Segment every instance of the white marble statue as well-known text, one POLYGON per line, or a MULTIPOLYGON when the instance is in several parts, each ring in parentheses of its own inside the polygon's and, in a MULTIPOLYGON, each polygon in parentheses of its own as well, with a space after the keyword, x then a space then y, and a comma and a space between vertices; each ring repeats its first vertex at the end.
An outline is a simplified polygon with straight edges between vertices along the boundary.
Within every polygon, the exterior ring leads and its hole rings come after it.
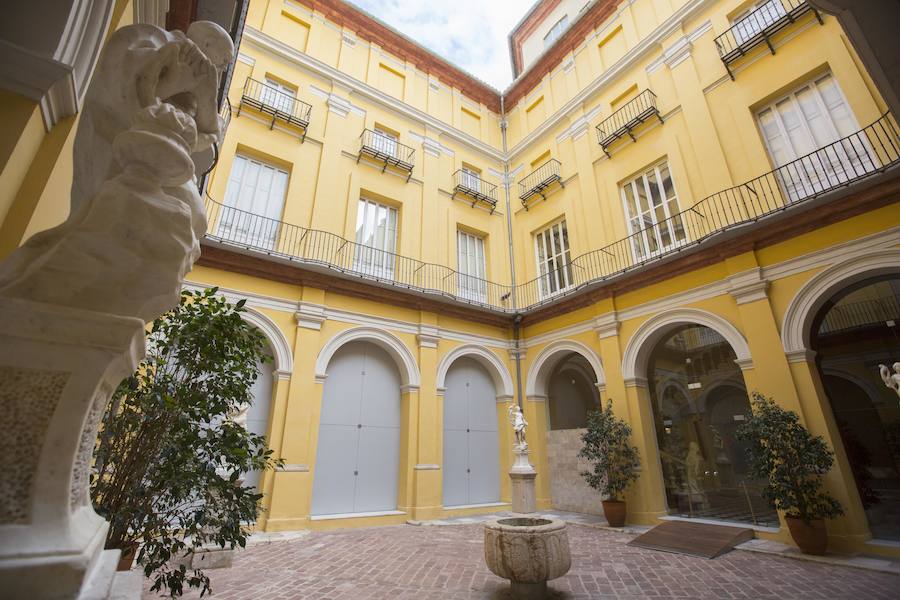
POLYGON ((879 365, 880 374, 881 378, 885 385, 887 387, 893 391, 900 397, 900 362, 896 362, 892 364, 893 372, 884 364, 879 365))
POLYGON ((508 406, 508 418, 514 432, 517 449, 527 449, 526 434, 528 424, 524 417, 521 407, 518 404, 512 403, 508 406))
POLYGON ((213 22, 192 23, 187 33, 165 31, 150 25, 130 25, 113 33, 101 55, 85 100, 74 144, 74 172, 69 215, 63 224, 35 235, 0 265, 0 297, 30 300, 53 305, 151 320, 178 303, 181 280, 199 255, 199 239, 207 229, 203 205, 195 181, 199 157, 209 155, 209 149, 222 133, 216 98, 220 75, 233 56, 233 44, 227 33, 213 22))
POLYGON ((686 473, 686 477, 689 493, 694 494, 701 494, 702 490, 699 483, 701 464, 703 460, 699 445, 696 441, 691 441, 689 447, 687 455, 685 459, 686 473))

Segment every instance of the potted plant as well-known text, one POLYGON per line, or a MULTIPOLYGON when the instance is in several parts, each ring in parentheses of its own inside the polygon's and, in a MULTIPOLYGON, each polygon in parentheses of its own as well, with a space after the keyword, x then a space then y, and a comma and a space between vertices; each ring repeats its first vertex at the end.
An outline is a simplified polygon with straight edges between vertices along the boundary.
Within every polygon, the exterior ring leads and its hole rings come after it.
POLYGON ((201 292, 183 292, 180 305, 154 321, 147 334, 147 355, 135 372, 118 386, 104 416, 95 448, 91 492, 96 511, 110 521, 105 548, 122 550, 119 569, 129 569, 135 559, 147 577, 153 577, 152 591, 160 591, 174 598, 181 595, 185 587, 199 587, 202 595, 210 591, 210 582, 196 557, 206 549, 243 547, 260 510, 261 495, 255 487, 242 484, 243 473, 275 468, 284 462, 273 457, 264 437, 249 432, 239 419, 253 399, 251 387, 259 374, 258 363, 269 360, 261 333, 242 319, 244 300, 233 305, 217 295, 214 288, 201 292))
POLYGON ((640 462, 638 449, 629 444, 632 431, 629 425, 615 416, 612 410, 612 401, 605 408, 589 412, 586 432, 582 436, 583 446, 578 456, 592 462, 593 470, 580 473, 591 488, 598 490, 608 498, 602 501, 604 514, 610 526, 621 527, 625 525, 626 511, 626 504, 623 498, 625 489, 637 479, 640 462))
POLYGON ((763 495, 773 507, 784 512, 787 524, 793 538, 802 552, 809 554, 824 554, 827 547, 827 534, 824 520, 841 515, 843 511, 839 502, 822 489, 822 477, 832 466, 835 457, 821 436, 814 437, 801 423, 797 414, 777 406, 772 399, 755 392, 752 399, 753 413, 737 430, 738 439, 749 442, 748 453, 751 474, 767 482, 763 489, 763 495))

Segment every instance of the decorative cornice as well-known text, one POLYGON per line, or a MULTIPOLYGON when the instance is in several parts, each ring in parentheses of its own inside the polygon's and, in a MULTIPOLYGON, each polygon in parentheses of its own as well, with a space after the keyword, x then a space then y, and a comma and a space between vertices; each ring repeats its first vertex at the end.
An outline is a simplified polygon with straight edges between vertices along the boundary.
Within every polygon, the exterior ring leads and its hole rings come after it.
POLYGON ((666 65, 671 69, 691 56, 692 48, 692 43, 688 37, 685 36, 680 38, 673 44, 663 52, 663 58, 666 65))
POLYGON ((326 321, 327 317, 325 313, 325 306, 301 301, 297 306, 297 310, 294 315, 298 325, 297 327, 320 331, 322 323, 326 321))
POLYGON ((620 322, 618 319, 617 313, 614 311, 595 319, 593 327, 599 339, 617 336, 620 326, 620 322))
POLYGON ((762 276, 762 270, 759 268, 754 268, 735 275, 728 278, 729 285, 728 290, 731 296, 735 299, 736 303, 740 305, 760 300, 767 299, 767 292, 770 282, 762 276))
POLYGON ((642 388, 647 389, 649 386, 647 378, 643 377, 630 377, 624 379, 624 384, 626 388, 629 387, 642 388))
POLYGON ((414 470, 440 470, 440 464, 417 464, 414 466, 414 470))
POLYGON ((278 470, 284 472, 309 472, 310 470, 309 466, 305 464, 285 464, 278 468, 278 470))
POLYGON ((743 358, 741 359, 735 359, 734 361, 737 366, 743 371, 750 370, 754 368, 754 364, 752 358, 743 358))
POLYGON ((349 100, 333 94, 329 94, 327 97, 326 102, 329 112, 337 115, 342 118, 344 118, 350 113, 352 105, 349 100))
POLYGON ((410 393, 418 393, 420 389, 420 385, 407 384, 400 387, 401 394, 410 393))
POLYGON ((816 356, 816 352, 808 349, 801 349, 799 350, 786 352, 785 355, 789 363, 799 363, 808 362, 810 363, 814 361, 816 356))
POLYGON ((418 344, 420 348, 437 348, 440 338, 441 340, 440 331, 437 327, 424 325, 419 325, 419 331, 416 336, 418 344))

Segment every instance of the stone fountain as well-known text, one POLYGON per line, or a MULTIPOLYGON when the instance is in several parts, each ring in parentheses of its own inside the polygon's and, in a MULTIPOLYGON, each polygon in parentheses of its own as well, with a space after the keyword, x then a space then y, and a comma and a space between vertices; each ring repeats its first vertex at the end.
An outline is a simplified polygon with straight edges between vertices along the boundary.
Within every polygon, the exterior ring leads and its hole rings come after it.
MULTIPOLYGON (((564 521, 524 516, 515 516, 488 522, 484 530, 484 546, 485 560, 489 569, 500 577, 510 580, 513 596, 518 599, 544 599, 547 594, 547 581, 565 575, 570 569, 571 559, 566 526, 564 521)), ((513 512, 521 514, 534 513, 536 509, 535 494, 535 482, 536 472, 528 459, 528 447, 525 437, 527 423, 519 406, 511 403, 508 410, 509 419, 515 434, 514 452, 515 461, 511 469, 513 512)))

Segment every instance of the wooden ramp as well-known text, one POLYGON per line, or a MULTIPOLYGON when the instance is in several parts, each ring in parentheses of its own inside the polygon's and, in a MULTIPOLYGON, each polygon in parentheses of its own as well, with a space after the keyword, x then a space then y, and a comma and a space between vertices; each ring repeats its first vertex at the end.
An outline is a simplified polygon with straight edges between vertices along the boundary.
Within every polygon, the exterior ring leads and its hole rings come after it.
POLYGON ((629 545, 661 551, 684 554, 712 559, 731 550, 737 545, 755 538, 753 530, 748 528, 684 521, 666 521, 632 540, 629 545))

